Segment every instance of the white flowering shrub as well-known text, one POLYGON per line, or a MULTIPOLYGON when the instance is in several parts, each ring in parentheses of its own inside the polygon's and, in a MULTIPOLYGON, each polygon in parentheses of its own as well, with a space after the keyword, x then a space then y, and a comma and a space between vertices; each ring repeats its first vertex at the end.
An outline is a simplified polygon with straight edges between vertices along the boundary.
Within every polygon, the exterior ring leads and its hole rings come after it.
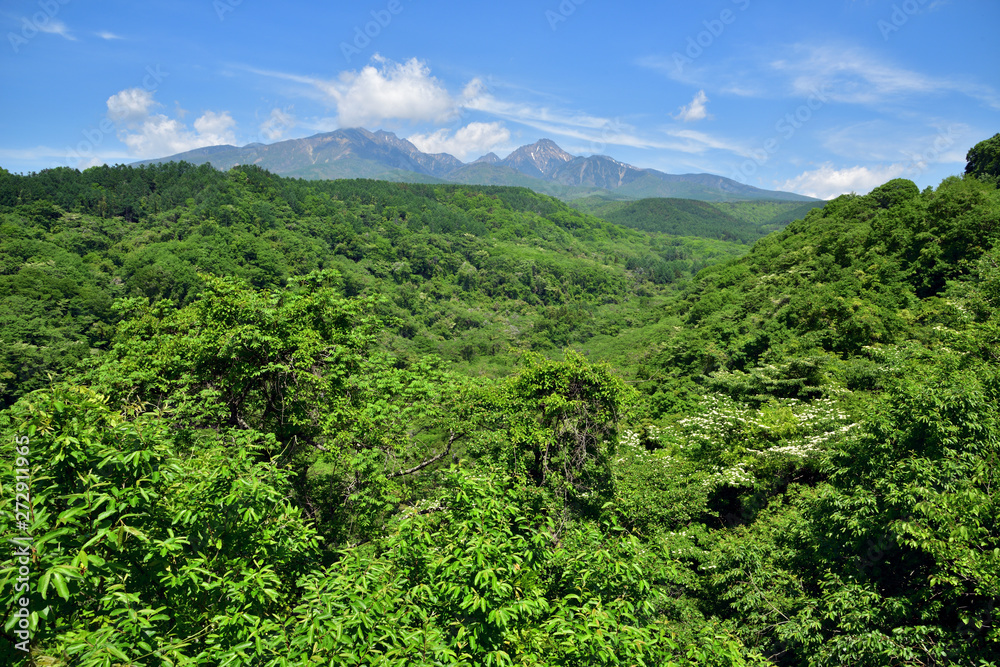
POLYGON ((831 448, 844 439, 855 426, 849 415, 840 408, 836 399, 826 398, 806 402, 796 399, 774 399, 759 408, 749 407, 725 395, 714 394, 705 397, 696 413, 675 423, 659 434, 659 441, 666 449, 686 458, 707 464, 715 471, 707 483, 717 486, 753 486, 756 477, 779 468, 820 465, 831 448))

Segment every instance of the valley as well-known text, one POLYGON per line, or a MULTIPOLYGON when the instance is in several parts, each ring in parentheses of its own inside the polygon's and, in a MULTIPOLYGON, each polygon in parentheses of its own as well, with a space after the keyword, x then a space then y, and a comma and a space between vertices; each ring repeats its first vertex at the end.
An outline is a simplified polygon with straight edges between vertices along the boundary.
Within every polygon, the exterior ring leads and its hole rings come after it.
MULTIPOLYGON (((257 165, 178 162, 0 174, 0 424, 7 461, 29 442, 32 521, 15 524, 15 466, 1 468, 3 534, 31 536, 31 661, 52 665, 191 664, 840 665, 849 653, 855 664, 992 665, 1000 652, 996 478, 1000 439, 1000 201, 1000 134, 970 149, 967 170, 923 191, 905 178, 827 202, 792 199, 618 199, 624 185, 564 201, 523 186, 361 179, 305 179, 279 175, 257 165)), ((541 142, 547 157, 523 149, 504 167, 529 179, 579 160, 541 142)), ((10 664, 29 664, 19 650, 18 618, 10 605, 0 651, 10 664)), ((9 599, 21 573, 14 561, 4 561, 0 583, 9 599)), ((594 163, 557 182, 577 188, 594 163)), ((496 157, 457 169, 497 168, 496 157)))

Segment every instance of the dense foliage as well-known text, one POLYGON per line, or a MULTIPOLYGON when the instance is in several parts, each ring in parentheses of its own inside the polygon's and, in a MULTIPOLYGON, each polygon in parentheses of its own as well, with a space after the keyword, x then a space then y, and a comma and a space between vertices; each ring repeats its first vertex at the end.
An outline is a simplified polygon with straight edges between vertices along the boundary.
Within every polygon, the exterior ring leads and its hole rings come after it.
POLYGON ((578 343, 643 315, 649 302, 709 263, 746 252, 739 246, 692 237, 642 235, 576 212, 556 201, 524 189, 396 184, 371 181, 306 182, 276 177, 254 167, 239 167, 225 175, 206 166, 170 164, 140 168, 98 167, 82 172, 60 168, 25 177, 0 173, 0 295, 3 347, 0 353, 0 400, 6 405, 26 391, 43 386, 47 377, 106 347, 122 312, 111 307, 116 298, 133 297, 190 304, 205 287, 200 273, 239 278, 258 288, 284 288, 291 278, 330 268, 341 273, 345 295, 382 295, 380 313, 390 321, 386 330, 395 349, 415 357, 431 353, 483 369, 509 369, 521 349, 551 350, 578 343))
MULTIPOLYGON (((900 178, 861 196, 842 196, 756 242, 748 252, 711 238, 714 216, 677 229, 684 237, 626 229, 523 189, 345 181, 307 184, 243 166, 224 174, 186 165, 0 175, 0 298, 3 302, 0 526, 12 551, 29 535, 27 606, 19 604, 19 559, 0 563, 0 590, 8 604, 0 646, 3 664, 97 665, 735 665, 826 666, 941 665, 984 667, 1000 664, 1000 193, 991 167, 996 137, 972 149, 968 172, 924 191, 900 178), (32 636, 29 656, 18 649, 22 607, 32 636), (31 494, 30 522, 18 524, 17 494, 31 494)), ((756 229, 788 211, 757 202, 727 213, 756 229)))

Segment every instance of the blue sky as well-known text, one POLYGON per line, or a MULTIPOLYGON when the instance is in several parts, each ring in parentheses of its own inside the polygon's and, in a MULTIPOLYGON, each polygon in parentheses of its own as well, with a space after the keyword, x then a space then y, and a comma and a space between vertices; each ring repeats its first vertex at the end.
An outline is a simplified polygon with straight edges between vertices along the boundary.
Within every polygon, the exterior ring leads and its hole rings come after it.
POLYGON ((63 165, 81 168, 164 156, 205 145, 267 143, 353 126, 391 130, 429 152, 449 152, 468 162, 491 150, 502 157, 519 146, 548 136, 574 155, 606 154, 635 165, 675 173, 715 173, 760 187, 793 191, 826 198, 845 192, 865 192, 893 177, 908 177, 924 188, 963 170, 966 150, 1000 130, 1000 4, 994 0, 828 0, 816 3, 755 0, 637 2, 598 0, 511 0, 501 3, 412 0, 265 3, 258 0, 147 0, 143 2, 64 0, 5 0, 0 3, 0 92, 0 166, 19 173, 63 165))

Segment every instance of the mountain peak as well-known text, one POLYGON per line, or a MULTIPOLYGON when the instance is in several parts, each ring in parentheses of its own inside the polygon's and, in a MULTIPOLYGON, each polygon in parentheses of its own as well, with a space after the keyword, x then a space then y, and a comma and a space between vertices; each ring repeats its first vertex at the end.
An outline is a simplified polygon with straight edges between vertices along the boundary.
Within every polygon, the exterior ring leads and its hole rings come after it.
POLYGON ((491 164, 496 164, 501 162, 501 160, 495 153, 491 152, 474 161, 473 164, 484 163, 491 164))
POLYGON ((535 177, 547 177, 555 169, 565 163, 572 161, 576 157, 561 149, 553 140, 543 138, 531 145, 522 146, 510 154, 502 163, 524 174, 535 177))
POLYGON ((563 152, 561 148, 552 140, 548 138, 541 138, 532 146, 539 147, 548 149, 552 149, 559 152, 563 152))

